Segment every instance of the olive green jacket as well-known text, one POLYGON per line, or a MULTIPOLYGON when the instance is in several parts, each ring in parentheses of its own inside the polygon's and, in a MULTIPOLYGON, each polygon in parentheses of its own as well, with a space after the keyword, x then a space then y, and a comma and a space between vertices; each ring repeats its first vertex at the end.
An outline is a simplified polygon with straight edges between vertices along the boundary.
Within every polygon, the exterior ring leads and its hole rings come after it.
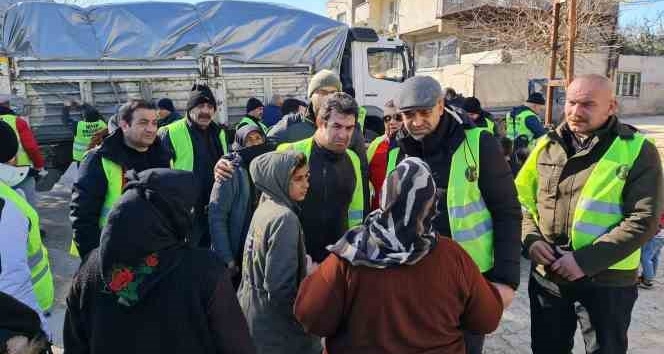
MULTIPOLYGON (((628 125, 623 124, 615 117, 611 117, 607 123, 585 142, 580 142, 575 139, 565 123, 547 135, 552 142, 539 154, 537 165, 539 183, 537 197, 537 206, 540 218, 538 227, 529 213, 524 212, 522 232, 522 239, 525 253, 535 241, 543 240, 551 244, 571 246, 571 234, 575 208, 583 187, 596 164, 606 152, 616 136, 627 137, 633 136, 636 129, 628 125)), ((594 284, 609 286, 626 286, 636 283, 637 270, 609 270, 608 268, 635 251, 656 234, 662 200, 662 169, 659 155, 653 143, 646 141, 627 178, 623 193, 623 221, 592 245, 578 250, 574 250, 574 257, 580 267, 594 284)), ((547 270, 541 265, 535 269, 542 275, 547 275, 547 270)), ((560 280, 553 274, 548 274, 549 278, 555 281, 560 280)))

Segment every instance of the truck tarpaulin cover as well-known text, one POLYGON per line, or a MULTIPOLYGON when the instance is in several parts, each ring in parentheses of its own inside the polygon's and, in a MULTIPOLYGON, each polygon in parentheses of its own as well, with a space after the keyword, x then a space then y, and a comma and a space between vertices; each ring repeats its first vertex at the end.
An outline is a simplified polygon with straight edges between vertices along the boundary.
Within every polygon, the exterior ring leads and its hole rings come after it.
POLYGON ((279 5, 244 1, 210 1, 194 4, 163 2, 149 2, 110 4, 83 8, 76 6, 54 3, 23 2, 10 7, 6 12, 2 28, 2 46, 7 56, 53 60, 62 59, 160 59, 184 57, 199 57, 203 55, 218 55, 224 59, 244 63, 271 63, 285 65, 311 65, 314 70, 338 67, 349 29, 343 24, 315 14, 279 5))

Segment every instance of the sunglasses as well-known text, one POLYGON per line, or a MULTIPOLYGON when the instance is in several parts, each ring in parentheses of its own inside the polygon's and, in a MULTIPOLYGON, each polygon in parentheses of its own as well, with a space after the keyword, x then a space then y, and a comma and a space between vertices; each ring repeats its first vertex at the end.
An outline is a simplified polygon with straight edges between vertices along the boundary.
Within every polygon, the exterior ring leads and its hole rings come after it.
POLYGON ((397 122, 402 122, 402 116, 399 114, 393 114, 395 115, 390 115, 384 116, 383 120, 384 120, 385 123, 392 121, 390 120, 394 120, 397 122))

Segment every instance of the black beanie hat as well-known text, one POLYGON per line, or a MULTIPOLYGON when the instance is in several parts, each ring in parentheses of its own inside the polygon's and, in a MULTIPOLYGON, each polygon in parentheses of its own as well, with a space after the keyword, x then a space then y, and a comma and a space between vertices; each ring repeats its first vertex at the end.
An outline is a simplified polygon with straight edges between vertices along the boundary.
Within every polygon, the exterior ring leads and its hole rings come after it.
POLYGON ((246 108, 246 113, 248 113, 259 107, 264 107, 263 103, 258 99, 254 97, 252 97, 247 101, 246 108))
POLYGON ((468 113, 481 114, 482 112, 481 104, 479 100, 477 98, 473 97, 468 97, 464 99, 462 108, 468 113))
POLYGON ((192 89, 190 97, 187 104, 187 114, 194 108, 200 104, 207 103, 213 106, 216 112, 217 106, 216 100, 211 90, 207 85, 199 84, 195 84, 192 89))
POLYGON ((164 109, 174 113, 175 109, 175 108, 172 100, 168 98, 163 98, 158 101, 157 106, 160 109, 164 109))
POLYGON ((544 96, 539 92, 534 92, 530 94, 526 102, 540 105, 545 105, 546 103, 544 96))
POLYGON ((0 121, 0 163, 6 163, 15 157, 18 151, 18 140, 14 131, 9 124, 1 120, 0 121))

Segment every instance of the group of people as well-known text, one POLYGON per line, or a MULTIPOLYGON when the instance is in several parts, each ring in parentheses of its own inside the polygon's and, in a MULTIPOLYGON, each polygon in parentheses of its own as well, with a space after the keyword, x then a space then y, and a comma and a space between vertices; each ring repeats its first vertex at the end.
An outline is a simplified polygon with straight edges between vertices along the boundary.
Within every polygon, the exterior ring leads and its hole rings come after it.
POLYGON ((71 201, 72 251, 82 259, 68 296, 64 333, 65 353, 168 352, 235 353, 482 353, 485 335, 494 331, 519 286, 521 255, 533 261, 528 282, 533 353, 570 353, 579 319, 588 353, 625 353, 631 312, 636 300, 640 250, 658 231, 662 186, 660 158, 652 141, 616 118, 617 106, 609 79, 595 75, 577 77, 568 87, 564 121, 557 129, 546 132, 535 114, 545 100, 536 93, 509 114, 502 129, 473 97, 448 102, 438 81, 419 75, 404 81, 397 96, 384 106, 384 134, 365 144, 360 109, 334 72, 323 70, 311 79, 308 90, 309 104, 289 104, 292 110, 271 125, 265 120, 268 109, 257 98, 247 101, 246 115, 232 130, 214 121, 218 102, 207 85, 194 86, 183 116, 160 126, 160 120, 172 116, 173 104, 132 100, 117 113, 117 128, 83 156, 71 201), (516 146, 529 151, 516 171, 512 165, 503 147, 516 146))

